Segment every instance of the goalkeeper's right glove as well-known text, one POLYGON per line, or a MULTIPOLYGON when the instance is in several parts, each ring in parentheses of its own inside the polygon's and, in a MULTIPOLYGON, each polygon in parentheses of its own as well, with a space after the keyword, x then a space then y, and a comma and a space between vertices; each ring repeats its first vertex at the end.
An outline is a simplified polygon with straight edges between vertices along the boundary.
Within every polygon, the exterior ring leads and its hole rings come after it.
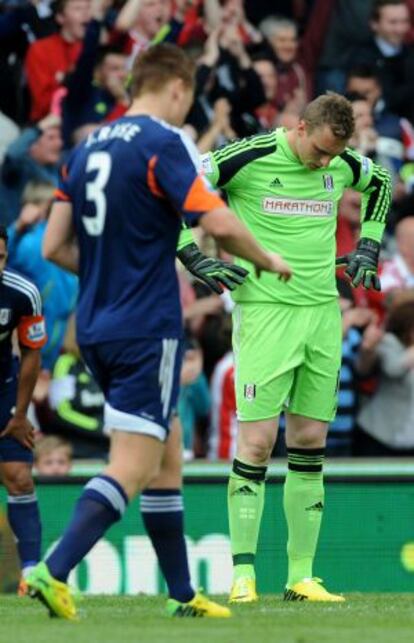
POLYGON ((363 238, 358 242, 356 250, 346 255, 341 256, 336 259, 336 266, 346 266, 345 273, 349 278, 352 286, 356 287, 362 284, 365 289, 373 289, 379 291, 381 290, 380 281, 377 274, 380 249, 380 244, 376 241, 367 238, 363 238))
POLYGON ((223 293, 223 285, 231 291, 244 282, 249 272, 241 267, 219 259, 208 257, 202 254, 198 247, 195 243, 190 243, 177 252, 177 256, 186 268, 196 277, 204 283, 217 294, 223 293))

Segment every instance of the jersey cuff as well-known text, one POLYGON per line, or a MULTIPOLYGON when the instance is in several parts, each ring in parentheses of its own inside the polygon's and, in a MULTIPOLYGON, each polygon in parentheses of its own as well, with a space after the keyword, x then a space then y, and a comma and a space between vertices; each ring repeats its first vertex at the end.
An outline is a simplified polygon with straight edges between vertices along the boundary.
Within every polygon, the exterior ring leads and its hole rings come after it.
POLYGON ((367 238, 375 241, 381 243, 385 227, 385 224, 377 221, 367 221, 362 223, 361 229, 360 238, 367 238))
POLYGON ((181 230, 177 246, 177 252, 178 252, 183 248, 192 243, 195 241, 191 229, 184 227, 181 230))
POLYGON ((70 196, 66 194, 63 190, 59 189, 56 189, 54 192, 54 197, 55 201, 57 201, 62 202, 62 201, 66 202, 70 202, 71 200, 70 196))

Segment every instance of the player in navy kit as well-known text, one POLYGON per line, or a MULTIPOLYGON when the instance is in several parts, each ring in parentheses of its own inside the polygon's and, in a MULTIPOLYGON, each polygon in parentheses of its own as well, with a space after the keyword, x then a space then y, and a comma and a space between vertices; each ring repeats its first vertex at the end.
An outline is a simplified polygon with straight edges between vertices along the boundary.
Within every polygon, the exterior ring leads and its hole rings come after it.
MULTIPOLYGON (((181 125, 193 99, 194 67, 182 50, 165 44, 153 47, 138 57, 133 71, 132 104, 125 117, 95 132, 71 155, 50 217, 44 245, 45 256, 63 267, 79 274, 80 284, 77 318, 77 336, 83 355, 105 394, 105 424, 112 431, 109 463, 103 474, 87 482, 71 521, 56 549, 34 571, 27 581, 31 591, 39 596, 53 614, 67 618, 76 618, 76 608, 66 582, 68 574, 112 524, 121 518, 129 500, 149 485, 159 472, 172 413, 177 399, 181 358, 182 321, 175 265, 175 258, 182 217, 189 226, 200 224, 227 252, 247 258, 259 269, 290 277, 290 269, 278 255, 264 251, 197 171, 197 152, 177 127, 181 125)), ((169 614, 226 617, 231 613, 190 588, 188 571, 184 569, 179 587, 170 596, 167 606, 169 614)), ((185 551, 164 553, 156 547, 163 573, 168 576, 168 559, 178 554, 184 568, 187 564, 185 551)), ((189 243, 179 253, 190 269, 197 270, 193 244, 189 243)), ((158 513, 174 507, 167 495, 158 498, 158 513)), ((155 509, 149 494, 147 507, 155 509)))
POLYGON ((40 369, 40 350, 46 341, 45 327, 39 291, 29 280, 16 272, 5 268, 7 257, 7 235, 6 228, 0 225, 0 477, 7 490, 8 519, 16 540, 22 573, 22 578, 19 588, 19 593, 25 593, 25 578, 40 560, 41 534, 41 525, 37 500, 32 477, 33 449, 33 428, 27 417, 27 411, 40 369), (12 333, 16 330, 21 355, 20 360, 12 353, 12 333))

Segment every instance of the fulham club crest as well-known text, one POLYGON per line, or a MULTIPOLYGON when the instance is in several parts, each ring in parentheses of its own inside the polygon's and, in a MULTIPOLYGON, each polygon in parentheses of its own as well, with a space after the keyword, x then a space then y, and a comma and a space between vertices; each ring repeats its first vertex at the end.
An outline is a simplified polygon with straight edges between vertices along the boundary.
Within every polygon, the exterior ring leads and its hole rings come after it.
POLYGON ((254 384, 245 384, 244 387, 244 398, 248 401, 252 401, 255 399, 256 395, 256 385, 254 384))
POLYGON ((0 308, 0 325, 6 325, 10 322, 11 318, 11 309, 5 308, 0 308))
POLYGON ((332 192, 334 189, 334 183, 332 175, 328 174, 324 174, 323 176, 323 180, 324 186, 327 191, 332 192))

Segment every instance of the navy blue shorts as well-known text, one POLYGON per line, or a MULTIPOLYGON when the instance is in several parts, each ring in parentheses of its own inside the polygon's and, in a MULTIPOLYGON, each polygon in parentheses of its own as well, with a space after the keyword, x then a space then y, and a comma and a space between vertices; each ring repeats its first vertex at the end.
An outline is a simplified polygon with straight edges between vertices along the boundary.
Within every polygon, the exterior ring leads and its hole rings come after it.
MULTIPOLYGON (((13 414, 12 411, 16 405, 17 389, 18 381, 15 376, 4 382, 0 382, 0 431, 3 431, 6 427, 13 414)), ((0 462, 24 462, 33 463, 33 452, 19 443, 18 441, 13 438, 8 437, 0 438, 0 462)))
POLYGON ((177 339, 139 339, 137 340, 124 340, 81 346, 81 351, 86 364, 105 395, 104 428, 106 432, 118 430, 149 435, 164 441, 168 435, 170 420, 177 404, 182 356, 181 342, 177 339))

